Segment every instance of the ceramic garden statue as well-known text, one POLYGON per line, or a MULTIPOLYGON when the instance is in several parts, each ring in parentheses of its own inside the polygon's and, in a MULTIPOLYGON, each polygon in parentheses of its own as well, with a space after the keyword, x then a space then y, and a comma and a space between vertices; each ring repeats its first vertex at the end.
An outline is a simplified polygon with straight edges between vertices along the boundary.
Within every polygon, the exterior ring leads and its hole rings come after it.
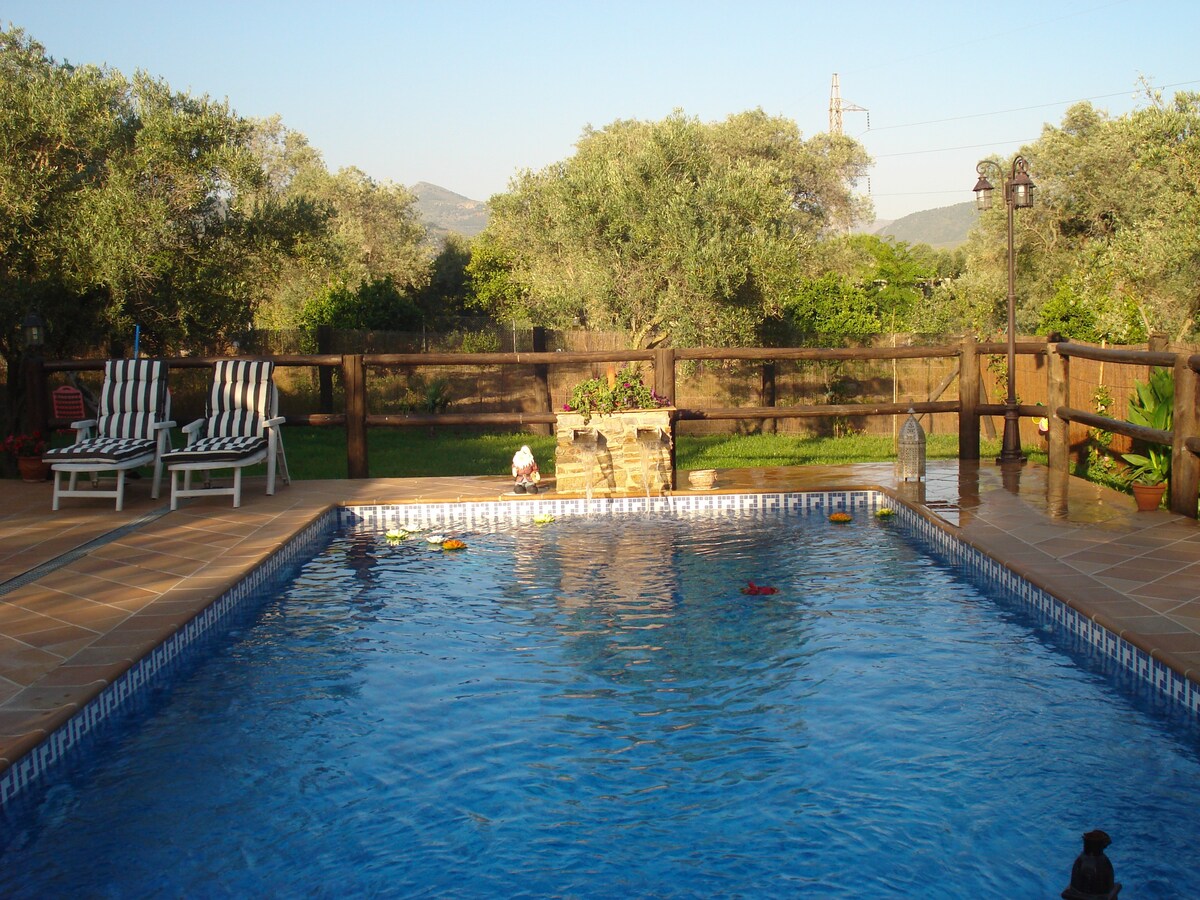
POLYGON ((534 494, 538 493, 538 483, 541 479, 537 464, 528 446, 522 446, 513 457, 512 466, 512 474, 515 480, 514 492, 518 494, 527 493, 534 494))

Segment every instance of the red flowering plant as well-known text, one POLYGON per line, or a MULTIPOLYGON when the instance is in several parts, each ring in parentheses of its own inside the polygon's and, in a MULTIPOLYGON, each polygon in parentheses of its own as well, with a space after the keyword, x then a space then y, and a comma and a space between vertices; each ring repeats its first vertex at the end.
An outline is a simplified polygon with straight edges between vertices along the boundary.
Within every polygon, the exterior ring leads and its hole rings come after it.
POLYGON ((19 458, 35 457, 40 458, 44 453, 47 447, 47 443, 40 432, 35 432, 31 435, 23 434, 8 435, 4 440, 3 445, 4 451, 14 457, 19 458))

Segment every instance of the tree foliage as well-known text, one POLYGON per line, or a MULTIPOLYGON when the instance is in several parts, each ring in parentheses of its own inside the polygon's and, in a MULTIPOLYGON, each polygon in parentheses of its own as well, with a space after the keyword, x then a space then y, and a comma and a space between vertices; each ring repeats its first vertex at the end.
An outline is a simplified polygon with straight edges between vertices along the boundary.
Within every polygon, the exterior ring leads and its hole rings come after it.
MULTIPOLYGON (((395 310, 396 321, 404 320, 430 282, 432 261, 424 241, 426 234, 416 215, 415 196, 403 186, 377 181, 352 166, 330 174, 320 155, 302 135, 287 129, 277 117, 255 122, 255 140, 266 188, 260 201, 282 208, 306 211, 317 218, 320 226, 297 243, 293 252, 277 257, 280 265, 267 289, 257 321, 265 327, 292 327, 313 321, 314 310, 327 309, 330 296, 372 294, 371 285, 385 281, 403 298, 402 308, 395 310)), ((364 313, 365 318, 377 318, 375 313, 364 313)))
MULTIPOLYGON (((203 348, 248 326, 260 312, 293 325, 306 301, 343 285, 365 302, 377 305, 393 295, 402 297, 389 317, 404 321, 429 277, 429 256, 410 192, 399 186, 377 183, 353 167, 331 175, 309 142, 274 119, 256 122, 241 117, 226 103, 174 91, 164 82, 141 72, 129 80, 113 69, 59 64, 21 30, 0 31, 0 315, 14 324, 36 309, 48 323, 49 352, 65 356, 141 329, 142 344, 149 352, 203 348)), ((11 364, 20 352, 14 330, 0 335, 0 351, 11 364)), ((373 306, 362 315, 375 320, 383 315, 373 306)))
POLYGON ((16 29, 0 33, 0 319, 11 325, 0 334, 0 351, 11 367, 20 354, 19 335, 14 327, 33 309, 65 325, 56 337, 68 342, 97 324, 103 303, 93 290, 84 262, 89 250, 76 229, 81 202, 102 189, 108 153, 123 137, 123 124, 110 113, 124 102, 125 84, 104 69, 55 65, 43 48, 16 29))
POLYGON ((863 288, 831 273, 819 278, 806 280, 793 292, 784 305, 785 320, 794 333, 836 338, 877 334, 882 326, 879 305, 863 288))
MULTIPOLYGON (((1148 106, 1116 118, 1083 102, 1070 108, 1059 126, 1046 126, 1039 140, 1022 150, 1036 186, 1034 209, 1016 211, 1018 327, 1029 332, 1041 327, 1118 342, 1141 342, 1149 331, 1164 331, 1181 339, 1195 331, 1200 290, 1200 94, 1179 92, 1171 103, 1147 89, 1148 106)), ((967 247, 971 278, 956 285, 955 299, 963 309, 991 306, 990 325, 996 328, 1003 320, 1006 262, 1005 207, 998 203, 971 235, 967 247)))
MULTIPOLYGON (((911 245, 906 242, 867 234, 855 234, 826 240, 824 256, 829 273, 837 275, 854 287, 861 300, 856 302, 861 310, 869 308, 879 327, 888 331, 921 331, 926 317, 925 311, 934 290, 938 285, 961 274, 965 266, 965 257, 961 252, 935 249, 925 244, 911 245)), ((836 329, 838 316, 832 321, 811 323, 830 335, 868 333, 863 331, 849 332, 836 329)), ((867 321, 860 316, 843 316, 839 317, 843 326, 866 325, 867 321)))
POLYGON ((868 162, 860 146, 848 139, 821 135, 805 141, 793 122, 752 110, 709 125, 678 112, 658 122, 622 120, 600 130, 586 129, 572 157, 538 172, 522 172, 508 192, 492 199, 492 219, 480 245, 489 262, 474 267, 476 290, 499 318, 520 310, 542 324, 628 330, 632 345, 751 342, 765 316, 776 315, 804 275, 817 273, 817 244, 824 229, 850 221, 863 210, 849 190, 868 162))
POLYGON ((307 329, 326 324, 338 329, 363 330, 390 330, 405 331, 418 330, 422 323, 422 315, 413 298, 400 289, 390 276, 360 282, 354 289, 344 284, 333 284, 307 299, 300 313, 300 324, 307 329))

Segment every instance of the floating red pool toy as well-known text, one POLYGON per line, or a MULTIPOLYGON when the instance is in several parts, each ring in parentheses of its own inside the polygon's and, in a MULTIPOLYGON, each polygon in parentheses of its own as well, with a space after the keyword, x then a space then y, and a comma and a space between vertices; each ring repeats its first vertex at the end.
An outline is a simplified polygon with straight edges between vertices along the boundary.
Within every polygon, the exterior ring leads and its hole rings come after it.
POLYGON ((753 581, 749 581, 747 585, 741 589, 741 593, 745 595, 772 595, 778 593, 778 588, 761 585, 756 585, 753 581))

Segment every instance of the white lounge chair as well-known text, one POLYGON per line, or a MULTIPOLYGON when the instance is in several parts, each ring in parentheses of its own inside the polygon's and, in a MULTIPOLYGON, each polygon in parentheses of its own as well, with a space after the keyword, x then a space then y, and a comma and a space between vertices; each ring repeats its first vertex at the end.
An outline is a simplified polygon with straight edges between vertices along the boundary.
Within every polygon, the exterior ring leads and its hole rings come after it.
POLYGON ((231 494, 234 508, 240 507, 242 470, 247 466, 267 461, 267 495, 274 495, 277 467, 286 485, 289 477, 280 428, 286 419, 277 415, 278 397, 272 378, 274 363, 270 361, 220 360, 215 364, 207 416, 184 427, 188 444, 182 449, 167 453, 164 458, 171 477, 171 510, 177 509, 180 498, 231 494), (220 469, 233 469, 233 487, 219 488, 211 487, 210 472, 220 469), (205 472, 204 487, 191 488, 192 472, 205 472), (183 478, 181 487, 178 477, 181 473, 183 478))
POLYGON ((53 509, 58 511, 61 497, 115 497, 117 511, 123 510, 123 497, 127 471, 150 463, 154 464, 153 499, 159 496, 164 452, 169 448, 169 429, 176 424, 170 420, 170 396, 167 387, 167 365, 162 360, 107 360, 97 417, 70 423, 76 434, 75 442, 69 446, 47 451, 42 458, 54 471, 53 509), (115 471, 117 484, 113 490, 99 489, 99 474, 115 471), (81 472, 91 474, 91 489, 78 489, 77 481, 81 472), (61 487, 62 473, 69 473, 69 487, 61 487))

